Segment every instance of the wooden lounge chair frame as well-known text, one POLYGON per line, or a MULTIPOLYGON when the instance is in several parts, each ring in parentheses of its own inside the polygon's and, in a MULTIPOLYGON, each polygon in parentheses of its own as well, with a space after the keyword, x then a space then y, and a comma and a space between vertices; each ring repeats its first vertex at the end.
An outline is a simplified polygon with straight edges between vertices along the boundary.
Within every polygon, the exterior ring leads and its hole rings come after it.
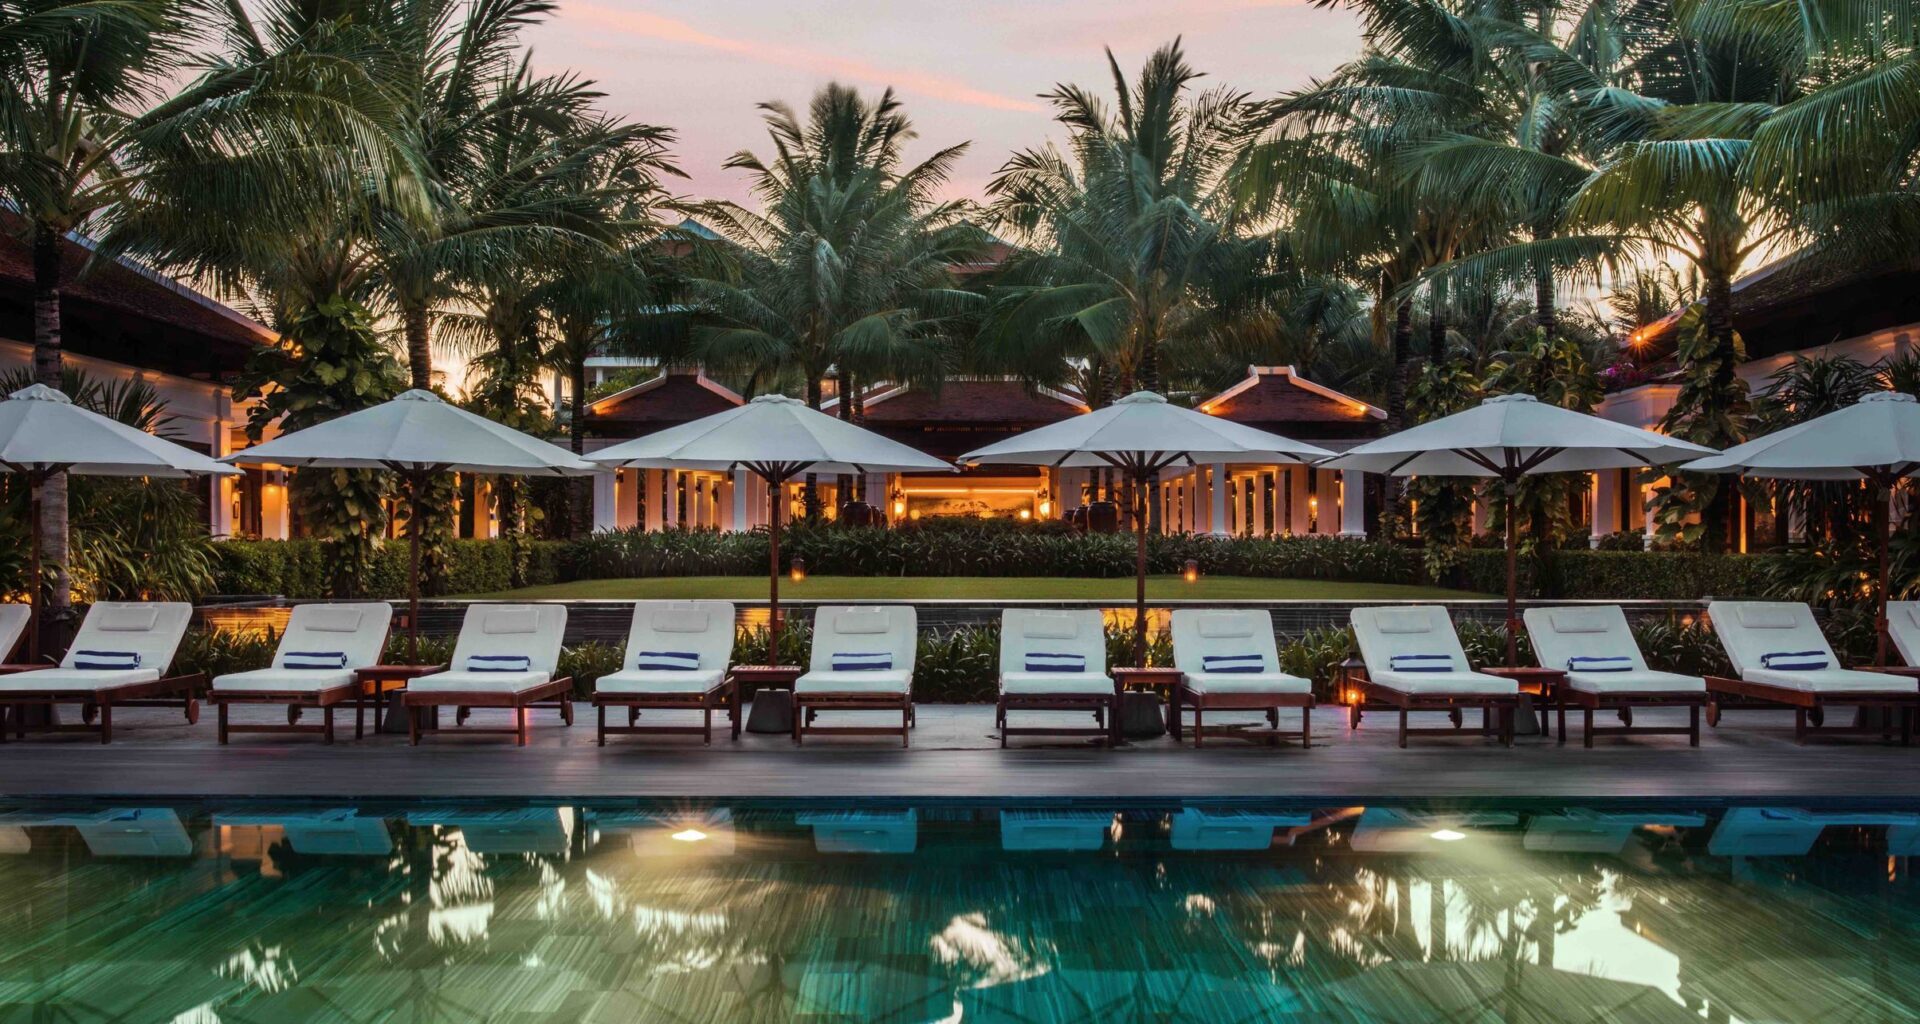
POLYGON ((841 692, 795 692, 793 700, 793 741, 797 745, 802 743, 806 734, 855 736, 899 736, 903 747, 908 747, 910 731, 917 723, 910 689, 905 693, 841 692), (886 711, 899 710, 903 720, 898 728, 887 726, 818 726, 811 723, 820 711, 886 711))
POLYGON ((607 736, 643 734, 666 735, 701 735, 706 744, 711 745, 713 715, 716 710, 724 711, 728 717, 732 739, 739 740, 742 727, 738 684, 730 670, 721 684, 701 694, 683 693, 607 693, 596 690, 593 701, 597 717, 597 745, 605 746, 607 736), (636 725, 642 710, 695 710, 703 712, 702 725, 636 725), (608 725, 607 712, 609 708, 624 708, 628 712, 626 725, 608 725))
MULTIPOLYGON (((1044 692, 1008 693, 1002 686, 997 695, 995 722, 1002 748, 1007 747, 1009 738, 1015 736, 1072 737, 1090 738, 1111 746, 1118 738, 1122 685, 1116 681, 1110 693, 1044 692), (1096 724, 1092 728, 1081 726, 1009 726, 1008 713, 1017 711, 1083 712, 1091 714, 1096 724)), ((1009 643, 1008 632, 1016 618, 1016 609, 1003 610, 999 672, 1007 672, 1006 647, 1009 643)), ((1096 612, 1093 623, 1083 621, 1081 625, 1101 629, 1098 654, 1104 673, 1106 657, 1104 627, 1098 623, 1096 612)), ((1081 653, 1091 657, 1093 653, 1089 642, 1081 653)))
POLYGON ((1311 748, 1311 710, 1317 706, 1312 693, 1203 693, 1192 690, 1184 680, 1175 686, 1168 729, 1175 740, 1182 740, 1184 732, 1183 715, 1190 708, 1193 713, 1192 734, 1196 749, 1204 744, 1204 712, 1210 710, 1264 710, 1269 724, 1268 729, 1216 728, 1216 735, 1278 745, 1288 740, 1299 740, 1304 748, 1311 748), (1301 728, 1297 731, 1283 730, 1279 722, 1279 711, 1284 708, 1299 708, 1302 712, 1301 728))
MULTIPOLYGON (((1920 693, 1912 689, 1881 691, 1845 691, 1824 693, 1718 676, 1707 676, 1706 723, 1716 728, 1724 711, 1793 711, 1795 716, 1795 742, 1801 744, 1816 736, 1877 736, 1890 740, 1897 731, 1902 746, 1911 746, 1916 710, 1920 710, 1920 693), (1890 714, 1886 722, 1876 725, 1826 726, 1826 710, 1831 707, 1883 708, 1890 714), (1891 715, 1900 713, 1897 728, 1891 715), (1722 697, 1737 698, 1730 702, 1722 697)), ((1890 673, 1889 678, 1901 678, 1890 673)))
MULTIPOLYGON (((1504 747, 1514 746, 1514 721, 1519 705, 1519 694, 1415 694, 1378 684, 1365 677, 1364 667, 1353 670, 1362 677, 1351 681, 1361 688, 1366 697, 1398 711, 1398 747, 1407 748, 1409 736, 1466 736, 1463 711, 1474 708, 1482 710, 1482 720, 1478 734, 1496 734, 1504 747), (1447 712, 1452 723, 1451 727, 1409 727, 1408 719, 1409 712, 1447 712)), ((1355 703, 1349 708, 1349 729, 1357 729, 1362 718, 1362 705, 1355 703)))
POLYGON ((1583 747, 1593 748, 1595 736, 1638 736, 1671 735, 1688 737, 1690 746, 1699 747, 1701 712, 1710 706, 1711 694, 1707 692, 1625 691, 1603 693, 1575 689, 1564 677, 1554 685, 1553 698, 1556 705, 1558 742, 1564 745, 1567 734, 1567 709, 1570 704, 1583 714, 1583 747), (1632 721, 1635 707, 1687 707, 1690 723, 1686 726, 1635 726, 1632 721), (1609 710, 1617 713, 1622 723, 1618 726, 1596 726, 1594 719, 1595 713, 1609 710))
POLYGON ((131 707, 164 707, 181 709, 188 725, 196 724, 199 719, 199 693, 206 688, 208 677, 202 672, 91 690, 53 689, 42 691, 13 690, 0 695, 0 742, 5 742, 8 730, 19 740, 29 733, 96 732, 102 744, 111 743, 113 709, 131 707), (62 705, 78 706, 81 724, 27 725, 24 711, 27 706, 57 707, 62 705))
POLYGON ((574 721, 571 677, 560 677, 518 692, 416 692, 410 689, 403 692, 403 701, 408 713, 409 745, 418 745, 424 733, 440 730, 437 708, 451 706, 456 708, 455 726, 466 733, 510 734, 515 736, 517 746, 526 747, 531 708, 556 708, 560 713, 564 724, 570 727, 574 721), (513 711, 514 725, 507 727, 469 727, 464 725, 474 708, 504 708, 513 711))

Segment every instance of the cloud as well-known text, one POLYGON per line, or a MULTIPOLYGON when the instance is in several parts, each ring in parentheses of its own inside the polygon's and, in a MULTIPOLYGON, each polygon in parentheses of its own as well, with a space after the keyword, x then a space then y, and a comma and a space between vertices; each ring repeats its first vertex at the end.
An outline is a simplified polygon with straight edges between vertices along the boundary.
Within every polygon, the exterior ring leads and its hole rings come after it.
POLYGON ((711 34, 686 22, 649 13, 617 10, 589 3, 571 3, 563 11, 569 20, 583 22, 600 29, 731 54, 753 61, 876 85, 892 86, 910 94, 966 105, 1009 111, 1036 112, 1046 109, 1038 101, 1013 97, 971 87, 964 82, 912 70, 891 69, 852 59, 793 47, 711 34))

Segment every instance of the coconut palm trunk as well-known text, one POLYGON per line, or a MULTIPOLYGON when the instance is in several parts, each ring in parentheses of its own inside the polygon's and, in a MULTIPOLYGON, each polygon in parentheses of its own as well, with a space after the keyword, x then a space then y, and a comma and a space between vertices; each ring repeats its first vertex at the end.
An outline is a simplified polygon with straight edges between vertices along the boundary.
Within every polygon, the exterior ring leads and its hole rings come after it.
MULTIPOLYGON (((50 474, 41 488, 38 526, 44 585, 42 612, 38 615, 39 651, 55 655, 65 650, 68 629, 73 617, 71 586, 67 474, 50 474)), ((35 225, 33 244, 34 371, 36 382, 57 389, 62 387, 63 365, 62 351, 60 231, 43 222, 35 225)))
POLYGON ((432 371, 431 336, 428 313, 424 307, 410 305, 403 312, 403 324, 408 357, 408 365, 412 389, 432 390, 432 371))

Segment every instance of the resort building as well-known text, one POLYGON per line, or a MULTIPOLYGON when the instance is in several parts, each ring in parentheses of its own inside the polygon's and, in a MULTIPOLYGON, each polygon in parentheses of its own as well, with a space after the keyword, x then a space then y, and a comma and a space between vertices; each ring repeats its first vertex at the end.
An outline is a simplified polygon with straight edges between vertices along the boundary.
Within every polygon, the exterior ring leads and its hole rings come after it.
MULTIPOLYGON (((64 366, 104 385, 139 380, 152 388, 170 417, 162 430, 171 440, 208 455, 221 456, 245 445, 246 408, 231 399, 230 381, 253 352, 278 340, 272 331, 221 303, 127 258, 103 262, 81 276, 80 271, 93 255, 90 240, 71 235, 62 242, 61 256, 67 284, 62 290, 62 338, 64 366)), ((215 536, 287 537, 290 529, 283 474, 253 469, 243 476, 193 484, 205 488, 209 524, 215 536)), ((0 229, 0 375, 23 382, 32 373, 33 329, 33 276, 31 247, 6 225, 0 229)))
MULTIPOLYGON (((1160 479, 1158 512, 1161 530, 1247 536, 1324 535, 1359 536, 1365 533, 1365 501, 1359 481, 1341 473, 1298 466, 1220 464, 1167 470, 1160 479)), ((1106 484, 1095 470, 996 466, 961 469, 952 474, 872 474, 860 480, 824 478, 815 481, 828 515, 855 501, 895 524, 930 516, 967 514, 1031 520, 1057 518, 1104 497, 1106 484)), ((870 389, 861 402, 862 425, 916 449, 945 459, 1088 410, 1080 396, 1004 378, 954 378, 933 389, 901 383, 870 389)), ((594 518, 596 529, 680 527, 735 530, 765 525, 767 502, 763 484, 748 473, 624 470, 596 484, 594 518)), ((1199 404, 1204 412, 1338 451, 1381 433, 1385 411, 1300 377, 1291 367, 1250 367, 1245 379, 1199 404)), ((740 404, 745 399, 693 368, 669 368, 659 376, 591 403, 584 421, 589 451, 639 437, 740 404)), ((800 511, 803 482, 787 484, 789 509, 800 511)), ((825 402, 825 412, 838 413, 838 398, 825 402)))
MULTIPOLYGON (((1791 255, 1748 275, 1733 284, 1734 320, 1749 357, 1736 371, 1755 395, 1769 390, 1771 378, 1798 358, 1843 356, 1868 365, 1898 360, 1920 351, 1920 265, 1892 261, 1816 274, 1801 271, 1791 255)), ((1651 541, 1652 529, 1645 512, 1654 483, 1640 482, 1635 471, 1619 470, 1595 474, 1590 521, 1594 541, 1619 532, 1644 532, 1651 541)), ((1604 418, 1654 430, 1672 408, 1681 389, 1678 382, 1656 378, 1647 383, 1609 393, 1596 412, 1604 418)), ((1675 347, 1682 310, 1635 333, 1630 342, 1646 365, 1671 355, 1675 347)), ((1742 507, 1740 549, 1769 547, 1771 532, 1755 520, 1755 511, 1742 507)), ((1797 540, 1800 524, 1789 521, 1788 538, 1797 540)), ((1905 511, 1905 502, 1894 502, 1896 518, 1905 511)))

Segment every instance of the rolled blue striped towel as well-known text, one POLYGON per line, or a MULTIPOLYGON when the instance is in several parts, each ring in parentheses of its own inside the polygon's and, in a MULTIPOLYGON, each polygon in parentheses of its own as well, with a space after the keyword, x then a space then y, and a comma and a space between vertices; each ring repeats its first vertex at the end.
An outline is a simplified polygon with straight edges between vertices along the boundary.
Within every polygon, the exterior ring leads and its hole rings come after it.
POLYGON ((1576 656, 1568 659, 1568 671, 1593 673, 1628 672, 1633 670, 1632 658, 1626 656, 1576 656))
POLYGON ((141 665, 141 656, 138 652, 117 651, 76 650, 73 655, 73 665, 74 669, 97 670, 125 670, 138 669, 141 665))
POLYGON ((1828 657, 1824 651, 1815 650, 1798 652, 1774 652, 1763 654, 1761 660, 1763 668, 1782 671, 1812 671, 1823 670, 1829 667, 1828 657))
POLYGON ((1451 655, 1441 654, 1401 654, 1390 657, 1390 670, 1400 672, 1418 672, 1439 673, 1452 671, 1453 661, 1451 655))
POLYGON ((285 653, 282 660, 282 667, 287 669, 306 670, 338 670, 346 667, 348 657, 345 652, 332 651, 328 652, 294 651, 285 653))
POLYGON ((471 655, 466 659, 465 670, 476 672, 524 672, 531 671, 531 661, 528 655, 471 655))
POLYGON ((637 653, 635 668, 642 671, 689 671, 698 669, 700 662, 698 652, 676 651, 650 651, 644 650, 637 653))
POLYGON ((832 655, 831 664, 832 670, 846 672, 869 671, 885 671, 893 669, 892 656, 889 652, 845 652, 832 655))
POLYGON ((1045 673, 1084 673, 1086 669, 1085 655, 1064 653, 1029 652, 1025 657, 1024 667, 1026 672, 1045 673))
POLYGON ((1264 666, 1264 656, 1257 654, 1204 655, 1202 659, 1202 668, 1204 672, 1212 674, 1249 674, 1262 672, 1264 666))

